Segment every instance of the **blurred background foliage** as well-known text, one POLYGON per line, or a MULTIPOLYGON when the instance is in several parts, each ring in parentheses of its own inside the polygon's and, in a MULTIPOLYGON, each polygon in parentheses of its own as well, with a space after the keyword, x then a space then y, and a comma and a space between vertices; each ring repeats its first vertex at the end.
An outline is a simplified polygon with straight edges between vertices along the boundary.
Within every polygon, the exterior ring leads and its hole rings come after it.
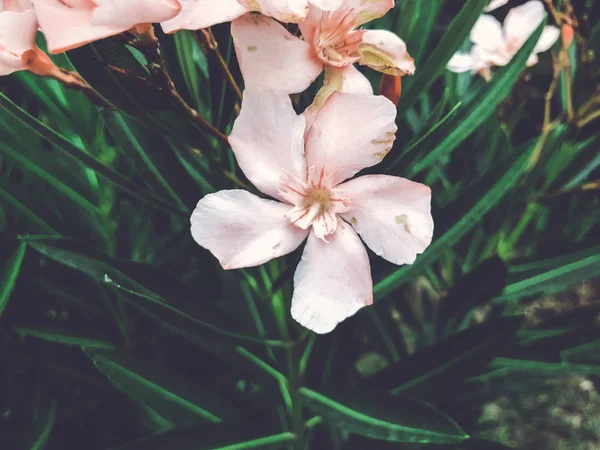
MULTIPOLYGON (((417 65, 416 76, 403 78, 396 145, 376 171, 409 177, 433 187, 434 242, 413 266, 397 266, 372 258, 376 302, 326 335, 318 336, 298 327, 289 316, 292 277, 300 252, 257 268, 223 273, 212 256, 193 242, 189 232, 189 214, 200 197, 213 191, 247 184, 221 134, 209 131, 206 122, 227 135, 235 118, 239 99, 223 71, 223 60, 241 85, 227 24, 214 27, 211 34, 187 32, 165 35, 157 29, 165 65, 180 96, 137 47, 133 36, 116 36, 53 58, 59 66, 78 70, 112 107, 96 106, 85 95, 25 72, 0 79, 0 438, 2 449, 180 450, 273 448, 316 449, 444 448, 468 450, 518 448, 600 448, 600 404, 596 392, 600 378, 600 307, 595 280, 600 274, 600 166, 599 3, 591 0, 555 0, 547 23, 569 20, 576 34, 569 46, 559 41, 531 70, 524 66, 541 28, 508 65, 495 71, 492 81, 444 70, 451 55, 468 45, 468 33, 488 0, 404 0, 371 27, 392 30, 404 39, 417 65), (200 113, 200 121, 184 103, 200 113)), ((300 112, 310 103, 319 85, 293 99, 300 112)), ((493 12, 500 20, 520 0, 493 12)), ((367 70, 376 88, 380 76, 367 70)))

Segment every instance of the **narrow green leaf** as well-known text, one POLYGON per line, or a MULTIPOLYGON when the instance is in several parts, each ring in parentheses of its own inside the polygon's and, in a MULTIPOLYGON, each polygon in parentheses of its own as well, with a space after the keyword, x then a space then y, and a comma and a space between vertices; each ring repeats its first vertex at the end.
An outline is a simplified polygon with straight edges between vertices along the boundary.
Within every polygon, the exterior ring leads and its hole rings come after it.
POLYGON ((53 428, 56 417, 56 401, 52 401, 48 409, 40 420, 39 429, 36 433, 34 440, 30 447, 29 446, 30 450, 43 450, 45 447, 48 439, 53 428))
POLYGON ((494 300, 498 301, 515 301, 520 298, 542 293, 547 294, 559 292, 578 282, 594 278, 600 275, 600 245, 573 253, 557 258, 553 258, 546 260, 514 266, 510 268, 510 274, 509 283, 500 296, 494 300))
POLYGON ((1 187, 0 188, 0 198, 3 202, 3 207, 11 206, 18 214, 22 215, 27 222, 34 227, 33 229, 29 228, 25 228, 32 232, 41 232, 49 234, 55 234, 58 232, 55 230, 29 208, 1 187))
POLYGON ((180 425, 193 421, 201 420, 213 423, 221 423, 225 415, 237 417, 237 413, 232 409, 228 408, 223 399, 217 399, 209 389, 198 384, 192 384, 170 372, 166 369, 135 358, 125 352, 111 351, 93 352, 87 351, 88 356, 92 359, 96 367, 120 390, 135 400, 150 407, 167 420, 180 425))
MULTIPOLYGON (((437 44, 434 50, 423 64, 418 69, 417 75, 413 78, 402 96, 398 116, 402 117, 408 108, 413 106, 421 94, 429 88, 433 83, 446 69, 446 65, 449 60, 460 48, 476 22, 484 8, 487 4, 489 0, 467 0, 460 12, 449 25, 446 31, 437 44)), ((428 4, 426 8, 432 8, 428 4)))
POLYGON ((34 174, 48 183, 76 204, 93 214, 103 215, 99 208, 84 197, 71 187, 66 185, 59 179, 44 169, 34 161, 28 158, 21 152, 12 148, 4 142, 0 142, 0 152, 3 153, 13 160, 25 170, 34 174))
POLYGON ((121 189, 134 197, 146 202, 158 208, 169 212, 187 217, 189 213, 177 207, 170 202, 161 198, 110 168, 100 161, 73 144, 64 137, 25 111, 0 92, 0 105, 17 120, 70 157, 80 162, 85 166, 90 168, 114 183, 115 186, 121 189))
POLYGON ((244 423, 234 423, 204 424, 182 427, 149 436, 117 447, 113 447, 108 450, 164 450, 169 449, 192 450, 235 450, 264 449, 280 449, 295 440, 295 435, 289 432, 276 434, 262 434, 254 427, 248 427, 248 422, 244 423))
POLYGON ((430 405, 420 402, 400 398, 363 396, 349 399, 343 403, 337 400, 306 388, 301 388, 299 391, 310 410, 322 417, 324 422, 353 433, 393 442, 412 443, 427 443, 444 444, 461 442, 469 437, 452 419, 430 405), (369 404, 365 404, 364 398, 369 398, 369 404))
POLYGON ((25 254, 26 246, 26 242, 21 242, 19 246, 13 255, 6 264, 2 272, 2 277, 0 280, 0 317, 1 317, 7 305, 11 295, 15 287, 17 279, 20 273, 25 254))
POLYGON ((452 392, 452 383, 459 383, 470 375, 474 375, 490 361, 506 346, 516 333, 521 325, 522 317, 495 319, 456 334, 445 340, 417 352, 407 358, 385 368, 373 376, 361 381, 361 387, 365 389, 375 386, 379 389, 388 390, 397 395, 409 393, 414 394, 417 389, 419 395, 434 396, 439 392, 452 392))
POLYGON ((511 92, 514 85, 526 67, 526 63, 540 37, 546 23, 545 19, 535 32, 513 58, 508 65, 495 72, 492 81, 481 86, 470 98, 466 99, 457 112, 443 125, 430 134, 411 150, 411 154, 405 154, 402 158, 402 165, 408 167, 408 175, 413 176, 430 167, 449 154, 479 128, 494 113, 496 108, 511 92), (426 155, 423 159, 418 159, 421 155, 426 155))
POLYGON ((440 236, 434 237, 433 242, 423 254, 419 256, 414 264, 402 267, 374 285, 375 298, 379 299, 390 293, 395 289, 434 262, 449 248, 456 243, 479 223, 482 217, 498 204, 502 198, 509 193, 526 171, 530 150, 522 154, 514 163, 498 167, 483 180, 483 184, 476 184, 459 199, 460 205, 449 205, 446 209, 453 215, 458 215, 458 219, 440 236), (468 206, 467 196, 475 198, 475 204, 463 213, 465 202, 468 206))
POLYGON ((80 336, 72 333, 61 330, 55 330, 51 328, 33 327, 13 327, 13 330, 21 336, 30 336, 47 341, 52 342, 69 345, 80 346, 91 349, 102 350, 113 350, 117 347, 113 343, 103 340, 80 336))

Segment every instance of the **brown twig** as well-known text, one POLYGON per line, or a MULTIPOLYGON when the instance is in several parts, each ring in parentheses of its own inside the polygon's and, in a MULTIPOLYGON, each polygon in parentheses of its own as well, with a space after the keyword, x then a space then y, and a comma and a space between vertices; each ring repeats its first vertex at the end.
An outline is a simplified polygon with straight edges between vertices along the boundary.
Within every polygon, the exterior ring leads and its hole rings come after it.
POLYGON ((195 34, 200 40, 200 42, 204 41, 210 50, 214 52, 220 67, 229 85, 231 86, 239 100, 241 102, 243 97, 242 92, 235 78, 231 72, 228 65, 223 56, 219 48, 215 37, 210 28, 198 30, 200 31, 195 34))

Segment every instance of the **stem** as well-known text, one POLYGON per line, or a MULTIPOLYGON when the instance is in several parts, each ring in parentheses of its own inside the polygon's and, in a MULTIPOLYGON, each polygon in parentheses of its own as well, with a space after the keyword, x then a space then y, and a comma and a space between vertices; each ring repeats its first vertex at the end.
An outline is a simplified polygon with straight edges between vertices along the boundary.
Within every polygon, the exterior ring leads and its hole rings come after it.
POLYGON ((219 49, 218 44, 210 28, 199 30, 201 31, 195 35, 205 42, 210 50, 214 52, 220 67, 229 85, 231 86, 239 100, 241 102, 243 97, 242 92, 238 84, 230 70, 228 65, 219 49), (203 33, 201 37, 199 33, 203 33))
POLYGON ((292 403, 292 411, 290 411, 290 419, 292 430, 296 437, 293 446, 295 450, 304 450, 304 434, 305 429, 303 419, 303 410, 302 399, 299 394, 299 390, 302 386, 302 377, 300 371, 300 358, 298 345, 296 343, 286 350, 287 356, 288 373, 289 381, 289 391, 292 403))

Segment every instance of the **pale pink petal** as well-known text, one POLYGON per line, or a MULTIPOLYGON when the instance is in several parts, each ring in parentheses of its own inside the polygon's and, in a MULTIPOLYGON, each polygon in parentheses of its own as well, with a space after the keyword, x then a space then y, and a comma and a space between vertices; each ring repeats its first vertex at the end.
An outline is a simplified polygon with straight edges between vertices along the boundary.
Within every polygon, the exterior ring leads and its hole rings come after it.
POLYGON ((285 216, 291 206, 274 201, 262 199, 244 190, 225 190, 206 196, 199 201, 191 217, 191 232, 194 239, 198 244, 207 249, 218 259, 224 269, 232 269, 256 266, 291 252, 297 248, 307 236, 308 232, 293 225, 285 216))
POLYGON ((345 0, 309 0, 310 4, 311 4, 320 9, 324 11, 331 11, 339 9, 342 5, 344 1, 345 0))
POLYGON ((22 12, 4 11, 0 12, 0 75, 8 75, 16 71, 26 69, 25 63, 22 58, 23 53, 36 48, 35 40, 38 26, 34 11, 30 10, 22 12))
POLYGON ((351 199, 351 209, 341 215, 345 220, 351 223, 367 245, 378 255, 395 264, 413 264, 417 255, 422 253, 431 243, 434 225, 430 210, 431 191, 429 187, 403 178, 385 175, 367 175, 349 181, 337 187, 341 194, 351 199))
POLYGON ((50 53, 60 53, 106 37, 121 33, 127 29, 119 26, 92 26, 93 8, 77 7, 71 7, 59 0, 33 0, 35 12, 41 28, 44 33, 50 53))
POLYGON ((359 61, 359 64, 368 66, 376 70, 387 74, 396 76, 405 75, 413 75, 415 71, 414 59, 408 54, 406 44, 395 34, 389 31, 383 30, 367 30, 363 36, 363 42, 360 47, 362 57, 359 61))
POLYGON ((248 9, 244 7, 236 0, 178 0, 181 4, 182 8, 181 12, 174 18, 160 24, 166 33, 172 33, 181 29, 196 30, 206 28, 217 24, 231 21, 239 17, 248 12, 248 9))
POLYGON ((283 22, 299 22, 305 19, 308 13, 308 0, 238 0, 240 4, 247 8, 248 10, 255 11, 283 22))
POLYGON ((391 148, 394 140, 397 127, 395 123, 396 109, 392 102, 382 96, 346 94, 335 92, 329 98, 319 112, 308 135, 306 145, 307 167, 323 168, 332 186, 352 176, 364 168, 372 166, 380 162, 391 148))
POLYGON ((542 34, 534 50, 534 53, 539 53, 544 52, 550 49, 558 39, 560 35, 560 29, 554 26, 546 26, 543 30, 542 34))
POLYGON ((509 11, 504 22, 504 31, 507 41, 518 43, 519 49, 534 32, 545 18, 546 13, 542 2, 537 0, 532 0, 522 5, 514 8, 509 11))
POLYGON ((455 53, 447 64, 447 69, 453 72, 457 73, 461 73, 477 69, 476 68, 476 62, 472 54, 455 53))
POLYGON ((328 236, 328 243, 318 238, 312 233, 310 234, 301 259, 295 273, 291 312, 293 318, 305 327, 317 333, 327 333, 333 330, 337 324, 356 313, 360 308, 372 304, 372 283, 369 260, 366 249, 353 229, 343 221, 339 221, 338 227, 334 234, 328 236))
POLYGON ((122 27, 125 29, 129 29, 141 24, 146 24, 162 22, 173 18, 181 11, 181 6, 177 0, 96 0, 97 6, 93 12, 92 25, 101 25, 122 27))
POLYGON ((313 53, 311 45, 290 33, 280 24, 274 20, 264 16, 247 14, 232 22, 231 31, 234 41, 237 56, 246 87, 255 87, 264 86, 279 91, 289 93, 298 93, 304 91, 318 76, 322 72, 323 65, 313 53))
POLYGON ((483 49, 490 51, 494 51, 505 46, 502 25, 492 16, 483 14, 479 17, 470 33, 470 40, 483 49))
POLYGON ((21 12, 34 8, 30 0, 0 0, 0 11, 8 11, 21 12))
POLYGON ((484 10, 484 12, 490 12, 503 6, 507 4, 509 0, 491 0, 487 7, 484 10))
POLYGON ((538 58, 537 54, 533 53, 528 57, 528 59, 526 63, 527 67, 531 67, 535 65, 539 62, 539 58, 538 58))
POLYGON ((240 167, 248 179, 262 192, 274 198, 280 198, 278 191, 289 176, 300 179, 306 179, 306 164, 304 156, 304 137, 305 119, 295 113, 288 95, 265 88, 245 89, 240 115, 234 124, 229 141, 240 167))
POLYGON ((341 8, 345 8, 353 10, 357 13, 356 26, 366 23, 383 16, 392 8, 394 7, 394 0, 344 0, 341 8))
POLYGON ((369 95, 373 95, 373 89, 369 80, 353 65, 349 65, 343 68, 337 68, 329 66, 325 66, 325 71, 324 84, 318 92, 312 104, 302 114, 306 119, 305 137, 307 137, 313 122, 321 108, 332 93, 338 91, 342 93, 351 93, 369 95))

